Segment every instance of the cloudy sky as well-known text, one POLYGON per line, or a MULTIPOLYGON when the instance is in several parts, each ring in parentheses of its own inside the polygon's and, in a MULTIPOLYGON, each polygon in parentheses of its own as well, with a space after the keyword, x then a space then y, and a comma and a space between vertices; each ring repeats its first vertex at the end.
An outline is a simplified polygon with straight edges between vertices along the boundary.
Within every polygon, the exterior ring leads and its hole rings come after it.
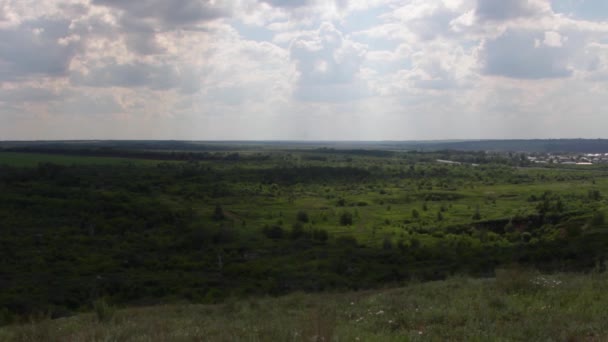
POLYGON ((442 139, 608 137, 608 0, 245 0, 65 0, 0 0, 0 140, 23 139, 180 139, 397 140, 442 139))

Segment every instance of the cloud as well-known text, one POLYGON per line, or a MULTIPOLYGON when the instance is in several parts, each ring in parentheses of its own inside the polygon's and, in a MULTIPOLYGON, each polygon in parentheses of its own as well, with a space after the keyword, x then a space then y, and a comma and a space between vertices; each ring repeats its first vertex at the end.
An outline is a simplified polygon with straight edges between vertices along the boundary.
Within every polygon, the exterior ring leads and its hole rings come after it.
POLYGON ((295 62, 298 73, 298 78, 294 96, 302 101, 342 101, 364 96, 366 92, 364 81, 360 79, 359 74, 365 52, 364 46, 356 43, 347 38, 330 23, 324 23, 314 35, 297 38, 292 43, 290 49, 290 58, 295 62))
POLYGON ((159 24, 166 28, 174 28, 197 23, 216 19, 226 15, 225 9, 210 0, 174 0, 170 1, 158 0, 124 1, 122 0, 93 0, 93 4, 97 5, 106 6, 122 10, 126 21, 138 21, 148 19, 154 20, 155 24, 159 24))
POLYGON ((227 5, 222 5, 210 0, 175 0, 171 1, 159 0, 126 1, 120 0, 92 0, 94 5, 101 6, 120 11, 116 15, 118 19, 119 30, 123 33, 127 47, 132 51, 140 55, 161 54, 167 51, 157 42, 157 33, 180 29, 195 29, 199 24, 213 21, 228 16, 230 11, 227 5))
POLYGON ((488 39, 484 44, 480 54, 483 73, 487 75, 502 76, 523 79, 536 79, 570 77, 573 72, 569 65, 569 60, 571 53, 568 49, 560 45, 556 45, 557 39, 554 32, 547 34, 542 32, 515 30, 508 30, 495 39, 488 39))
POLYGON ((15 27, 0 29, 0 82, 22 80, 34 77, 62 77, 68 74, 70 62, 82 46, 81 38, 76 35, 71 35, 70 28, 70 21, 66 19, 52 19, 43 18, 36 20, 26 21, 15 27))
POLYGON ((114 60, 108 62, 103 66, 91 69, 88 73, 74 73, 72 76, 72 82, 77 85, 82 85, 90 87, 112 87, 135 88, 146 88, 154 90, 165 90, 180 89, 186 92, 191 92, 196 91, 198 87, 195 80, 190 78, 191 72, 183 72, 175 66, 167 63, 153 64, 148 64, 141 62, 126 63, 122 64, 114 60))
POLYGON ((555 137, 561 134, 582 136, 608 124, 600 109, 606 107, 601 100, 608 94, 608 22, 602 19, 603 1, 511 0, 330 0, 233 0, 139 0, 0 0, 0 123, 2 138, 87 137, 205 139, 217 138, 388 139, 411 139, 491 137, 542 137, 550 126, 555 137), (587 119, 574 125, 570 118, 581 114, 587 119))
POLYGON ((311 5, 314 2, 311 0, 262 0, 263 3, 266 3, 270 5, 275 7, 290 8, 294 8, 311 5))
POLYGON ((477 6, 475 12, 478 18, 483 21, 504 21, 513 19, 535 17, 550 10, 550 6, 545 0, 510 0, 506 1, 486 0, 477 0, 477 6))
POLYGON ((6 104, 9 103, 13 105, 18 105, 26 103, 45 103, 57 100, 61 98, 59 95, 48 89, 40 87, 35 87, 25 86, 27 87, 22 87, 7 89, 0 89, 0 101, 6 104))

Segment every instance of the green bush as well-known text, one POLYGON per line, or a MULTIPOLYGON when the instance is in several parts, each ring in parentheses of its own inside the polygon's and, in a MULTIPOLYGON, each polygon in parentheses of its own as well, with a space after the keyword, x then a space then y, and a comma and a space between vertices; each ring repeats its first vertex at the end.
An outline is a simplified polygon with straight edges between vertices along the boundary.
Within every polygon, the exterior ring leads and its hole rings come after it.
POLYGON ((308 212, 302 211, 298 211, 297 216, 297 220, 298 222, 307 223, 309 222, 309 217, 307 213, 308 212))
POLYGON ((340 225, 344 226, 348 226, 353 224, 353 215, 349 212, 343 212, 340 216, 339 223, 340 221, 340 225))
POLYGON ((112 321, 114 318, 116 310, 115 308, 108 304, 107 300, 105 298, 101 298, 93 301, 93 307, 96 317, 99 322, 106 323, 112 321))

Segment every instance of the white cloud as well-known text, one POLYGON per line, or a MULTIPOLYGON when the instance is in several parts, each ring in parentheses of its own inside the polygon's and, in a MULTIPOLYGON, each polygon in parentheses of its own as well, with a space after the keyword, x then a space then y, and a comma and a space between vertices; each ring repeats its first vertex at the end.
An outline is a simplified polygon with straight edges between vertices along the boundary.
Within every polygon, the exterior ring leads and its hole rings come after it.
POLYGON ((214 1, 210 0, 146 1, 90 0, 0 0, 0 138, 69 138, 300 139, 402 139, 585 136, 588 132, 599 136, 608 119, 601 116, 608 93, 608 22, 584 5, 557 6, 554 0, 382 0, 214 1), (577 115, 587 119, 574 122, 577 115))

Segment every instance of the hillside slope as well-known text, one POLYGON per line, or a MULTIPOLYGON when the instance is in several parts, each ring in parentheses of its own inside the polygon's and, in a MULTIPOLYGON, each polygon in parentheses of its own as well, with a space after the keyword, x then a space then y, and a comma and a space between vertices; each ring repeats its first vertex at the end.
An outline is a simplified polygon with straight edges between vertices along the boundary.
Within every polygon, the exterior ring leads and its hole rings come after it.
POLYGON ((453 278, 445 281, 414 284, 394 289, 336 294, 294 294, 279 298, 268 298, 233 300, 219 305, 173 305, 144 308, 128 308, 112 312, 107 310, 54 320, 43 320, 23 325, 0 328, 0 340, 6 341, 334 341, 474 340, 542 341, 608 341, 608 296, 608 274, 575 275, 569 274, 546 275, 515 269, 498 271, 496 279, 453 278))

